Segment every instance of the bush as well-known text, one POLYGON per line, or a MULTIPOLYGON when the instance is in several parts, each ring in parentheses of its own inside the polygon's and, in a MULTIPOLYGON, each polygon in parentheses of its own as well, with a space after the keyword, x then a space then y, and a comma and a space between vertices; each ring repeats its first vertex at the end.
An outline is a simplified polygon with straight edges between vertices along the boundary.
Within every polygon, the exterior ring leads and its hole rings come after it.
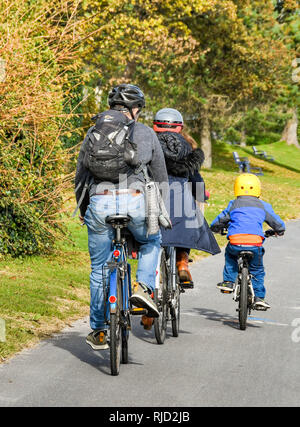
POLYGON ((0 3, 0 57, 5 67, 5 75, 0 83, 0 254, 16 256, 47 252, 52 249, 55 239, 62 230, 59 219, 59 214, 62 203, 62 189, 66 184, 65 167, 68 160, 60 139, 64 132, 67 118, 63 113, 65 94, 63 88, 66 82, 66 73, 76 69, 78 65, 74 59, 74 41, 75 27, 71 25, 69 17, 75 9, 72 1, 44 0, 11 0, 9 9, 6 2, 0 3))

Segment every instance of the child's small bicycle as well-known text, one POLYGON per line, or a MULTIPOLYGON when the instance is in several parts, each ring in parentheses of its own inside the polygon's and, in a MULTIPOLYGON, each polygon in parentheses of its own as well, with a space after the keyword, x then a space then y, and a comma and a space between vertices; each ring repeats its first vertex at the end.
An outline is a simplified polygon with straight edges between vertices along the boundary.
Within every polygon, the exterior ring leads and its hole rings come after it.
MULTIPOLYGON (((251 314, 251 310, 256 309, 254 310, 266 311, 266 308, 260 307, 255 307, 254 300, 255 296, 251 280, 251 275, 249 272, 249 264, 253 257, 253 252, 249 250, 244 250, 239 253, 238 261, 238 273, 233 293, 233 300, 237 302, 238 306, 237 310, 239 319, 239 325, 241 330, 245 330, 247 325, 247 317, 251 314)), ((267 238, 276 234, 274 230, 270 229, 265 232, 265 237, 267 238)), ((223 235, 227 235, 227 229, 223 228, 220 233, 223 235)))

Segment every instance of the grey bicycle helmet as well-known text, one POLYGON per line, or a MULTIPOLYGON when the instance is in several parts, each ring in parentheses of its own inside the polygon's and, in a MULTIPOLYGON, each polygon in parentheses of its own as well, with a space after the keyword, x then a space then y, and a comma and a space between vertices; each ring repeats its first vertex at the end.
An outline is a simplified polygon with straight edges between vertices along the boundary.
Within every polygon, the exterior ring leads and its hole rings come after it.
POLYGON ((154 118, 153 125, 154 123, 153 129, 157 132, 163 132, 167 131, 176 132, 180 132, 182 129, 184 123, 183 118, 181 114, 178 110, 171 108, 163 108, 157 112, 154 118))

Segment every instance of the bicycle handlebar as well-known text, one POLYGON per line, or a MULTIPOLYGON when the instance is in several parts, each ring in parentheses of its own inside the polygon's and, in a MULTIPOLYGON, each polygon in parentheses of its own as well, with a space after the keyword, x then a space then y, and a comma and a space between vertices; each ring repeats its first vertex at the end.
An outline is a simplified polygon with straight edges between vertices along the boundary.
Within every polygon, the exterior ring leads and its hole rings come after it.
POLYGON ((264 234, 265 234, 265 238, 267 238, 273 236, 277 237, 278 236, 282 236, 284 235, 284 231, 280 232, 276 232, 276 231, 272 229, 267 229, 269 230, 266 230, 264 234))
POLYGON ((265 236, 265 238, 272 237, 270 236, 275 236, 276 233, 275 232, 273 229, 269 229, 267 230, 266 230, 264 234, 265 236))
MULTIPOLYGON (((276 232, 276 231, 272 229, 269 229, 264 232, 264 237, 267 238, 271 237, 272 236, 281 236, 285 233, 283 232, 276 232)), ((227 235, 228 228, 227 227, 223 227, 217 231, 214 231, 224 236, 227 235)))

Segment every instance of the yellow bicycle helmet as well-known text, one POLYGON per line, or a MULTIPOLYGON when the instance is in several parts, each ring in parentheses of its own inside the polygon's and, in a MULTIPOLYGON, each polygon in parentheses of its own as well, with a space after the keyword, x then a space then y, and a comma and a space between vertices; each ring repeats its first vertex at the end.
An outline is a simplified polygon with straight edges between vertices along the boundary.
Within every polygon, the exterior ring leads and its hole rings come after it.
POLYGON ((261 193, 261 184, 259 179, 256 175, 249 173, 243 173, 238 176, 235 181, 234 187, 234 191, 235 197, 242 196, 251 196, 260 197, 261 193))

